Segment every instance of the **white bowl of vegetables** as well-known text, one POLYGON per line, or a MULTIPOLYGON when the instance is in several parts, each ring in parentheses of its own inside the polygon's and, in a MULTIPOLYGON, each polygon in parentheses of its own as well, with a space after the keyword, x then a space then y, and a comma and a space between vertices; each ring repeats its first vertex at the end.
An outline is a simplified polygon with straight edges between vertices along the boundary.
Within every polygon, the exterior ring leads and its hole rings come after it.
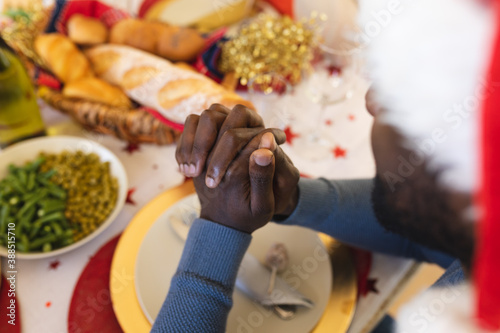
POLYGON ((44 258, 68 252, 86 243, 94 238, 111 224, 123 207, 128 187, 125 169, 117 157, 109 150, 96 142, 82 138, 65 136, 35 138, 18 143, 3 150, 0 154, 0 256, 28 259, 44 258))

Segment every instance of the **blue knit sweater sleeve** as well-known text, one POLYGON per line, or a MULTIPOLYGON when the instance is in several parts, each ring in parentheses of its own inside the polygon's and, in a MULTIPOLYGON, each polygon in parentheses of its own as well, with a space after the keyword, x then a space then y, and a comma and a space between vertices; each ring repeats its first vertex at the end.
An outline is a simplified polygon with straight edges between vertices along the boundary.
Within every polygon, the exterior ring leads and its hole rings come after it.
POLYGON ((299 198, 298 205, 292 215, 279 223, 291 225, 301 225, 327 234, 343 242, 366 250, 410 258, 420 261, 425 261, 435 263, 446 268, 456 259, 439 251, 432 250, 386 230, 378 222, 373 211, 371 200, 371 196, 373 184, 373 179, 334 180, 301 178, 299 182, 299 198))
POLYGON ((251 240, 251 235, 202 219, 196 219, 192 226, 176 273, 172 279, 168 295, 158 315, 151 332, 177 332, 181 333, 192 332, 224 332, 228 314, 232 305, 232 296, 238 268, 251 240))
MULTIPOLYGON (((176 273, 172 279, 169 292, 153 326, 152 332, 224 332, 228 314, 232 305, 232 296, 238 268, 251 240, 251 235, 202 219, 196 219, 192 226, 176 273)), ((371 205, 371 197, 372 180, 352 180, 338 181, 301 179, 299 183, 300 195, 298 205, 292 215, 280 223, 308 227, 328 234, 342 241, 368 250, 434 262, 446 267, 452 263, 453 258, 439 252, 431 250, 411 242, 382 228, 375 218, 371 205)))

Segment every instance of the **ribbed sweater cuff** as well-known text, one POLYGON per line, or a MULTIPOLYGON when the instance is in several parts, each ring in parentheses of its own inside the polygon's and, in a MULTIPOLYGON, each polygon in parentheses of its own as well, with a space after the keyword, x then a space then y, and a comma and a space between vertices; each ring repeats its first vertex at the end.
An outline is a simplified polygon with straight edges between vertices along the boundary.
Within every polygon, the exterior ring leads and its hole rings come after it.
POLYGON ((193 273, 211 280, 220 282, 225 285, 233 285, 242 259, 252 239, 251 235, 204 219, 196 219, 190 229, 181 260, 178 267, 178 272, 186 272, 193 273))
POLYGON ((300 178, 298 185, 299 187, 299 197, 297 206, 291 215, 285 219, 277 221, 281 224, 307 226, 311 227, 317 223, 324 220, 331 214, 336 203, 336 196, 329 183, 324 179, 314 179, 300 178))

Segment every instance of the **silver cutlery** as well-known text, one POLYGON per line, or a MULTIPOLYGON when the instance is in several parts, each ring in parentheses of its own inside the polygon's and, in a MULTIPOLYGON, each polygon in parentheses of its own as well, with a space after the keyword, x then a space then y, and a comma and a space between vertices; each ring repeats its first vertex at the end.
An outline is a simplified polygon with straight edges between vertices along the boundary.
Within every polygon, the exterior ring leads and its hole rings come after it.
MULTIPOLYGON (((289 320, 294 318, 297 310, 297 306, 303 306, 309 308, 313 307, 314 303, 289 286, 283 279, 277 277, 276 284, 282 291, 286 291, 279 300, 273 299, 272 295, 268 294, 266 285, 263 291, 259 278, 255 279, 255 275, 264 276, 269 276, 269 272, 255 257, 248 253, 246 253, 243 259, 237 276, 236 287, 242 291, 248 296, 264 306, 270 307, 277 316, 283 320, 289 320), (274 304, 281 301, 284 304, 274 304), (254 272, 250 276, 250 272, 254 272)), ((184 241, 186 240, 189 232, 189 227, 197 216, 188 210, 183 210, 179 214, 169 216, 170 225, 176 234, 184 241)))

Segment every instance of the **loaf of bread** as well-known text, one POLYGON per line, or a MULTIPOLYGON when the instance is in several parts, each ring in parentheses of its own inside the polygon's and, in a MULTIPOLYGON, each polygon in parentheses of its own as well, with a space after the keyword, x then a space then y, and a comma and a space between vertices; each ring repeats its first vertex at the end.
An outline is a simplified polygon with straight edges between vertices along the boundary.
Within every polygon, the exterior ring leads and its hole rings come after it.
POLYGON ((92 45, 101 44, 106 42, 108 37, 108 29, 100 20, 79 14, 75 14, 70 17, 67 24, 68 37, 75 43, 81 45, 92 45))
POLYGON ((108 105, 121 108, 131 108, 131 102, 125 93, 121 89, 110 84, 100 79, 93 77, 87 77, 65 84, 62 92, 65 97, 77 98, 97 102, 108 105))
POLYGON ((58 33, 51 33, 37 36, 34 42, 34 46, 35 50, 49 70, 59 79, 65 83, 77 80, 86 77, 91 77, 93 74, 89 62, 85 56, 68 37, 58 33))
POLYGON ((214 103, 219 103, 231 108, 237 104, 243 104, 253 108, 253 105, 236 94, 227 90, 218 84, 203 75, 173 64, 166 60, 142 51, 126 46, 104 44, 88 49, 86 53, 97 75, 101 78, 122 88, 129 97, 143 105, 156 109, 167 118, 175 122, 183 123, 188 115, 192 113, 200 113, 214 103))
POLYGON ((122 20, 113 26, 110 33, 110 43, 128 45, 146 51, 173 61, 189 61, 194 59, 201 51, 205 45, 205 41, 196 30, 174 26, 170 26, 160 22, 153 22, 131 18, 122 20))

